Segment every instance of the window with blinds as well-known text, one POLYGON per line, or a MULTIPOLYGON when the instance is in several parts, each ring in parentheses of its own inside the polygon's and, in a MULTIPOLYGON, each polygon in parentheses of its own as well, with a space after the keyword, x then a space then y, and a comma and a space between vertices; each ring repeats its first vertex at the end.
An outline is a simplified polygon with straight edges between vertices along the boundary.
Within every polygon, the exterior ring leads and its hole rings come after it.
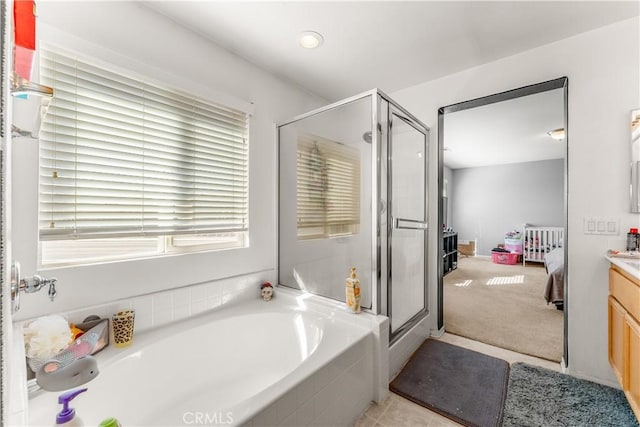
POLYGON ((297 239, 315 239, 350 235, 359 233, 360 219, 360 154, 359 149, 312 135, 300 135, 297 142, 296 196, 297 222, 297 239))
POLYGON ((248 229, 248 114, 148 82, 143 78, 123 75, 48 49, 41 49, 41 82, 54 88, 54 95, 40 133, 40 191, 39 234, 43 247, 43 264, 77 259, 79 252, 108 250, 104 257, 112 259, 120 246, 125 257, 140 251, 145 254, 192 248, 200 249, 244 246, 248 229))

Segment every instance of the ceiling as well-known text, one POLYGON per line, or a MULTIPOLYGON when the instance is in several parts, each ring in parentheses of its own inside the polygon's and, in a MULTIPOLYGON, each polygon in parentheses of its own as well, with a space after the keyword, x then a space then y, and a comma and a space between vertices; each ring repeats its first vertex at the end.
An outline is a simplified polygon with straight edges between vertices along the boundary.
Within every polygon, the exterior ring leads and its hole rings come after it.
MULTIPOLYGON (((640 15, 640 3, 636 1, 589 1, 359 1, 351 2, 329 1, 322 2, 166 1, 147 1, 145 5, 209 39, 218 45, 295 85, 328 101, 335 101, 376 87, 389 93, 543 45, 622 20, 640 15), (299 34, 309 29, 323 34, 325 44, 314 50, 302 49, 298 43, 299 34)), ((564 146, 546 135, 548 131, 563 126, 563 101, 561 89, 446 115, 444 164, 452 168, 473 167, 559 158, 563 158, 564 146)))
POLYGON ((552 139, 546 132, 564 127, 564 89, 557 89, 460 111, 444 114, 444 164, 453 169, 564 158, 565 142, 552 139))
POLYGON ((376 87, 389 93, 558 40, 602 26, 639 15, 640 4, 636 1, 485 1, 295 2, 174 1, 149 1, 144 4, 264 69, 328 101, 334 101, 376 87), (316 50, 305 50, 298 45, 298 36, 304 30, 314 30, 324 35, 324 44, 316 50))

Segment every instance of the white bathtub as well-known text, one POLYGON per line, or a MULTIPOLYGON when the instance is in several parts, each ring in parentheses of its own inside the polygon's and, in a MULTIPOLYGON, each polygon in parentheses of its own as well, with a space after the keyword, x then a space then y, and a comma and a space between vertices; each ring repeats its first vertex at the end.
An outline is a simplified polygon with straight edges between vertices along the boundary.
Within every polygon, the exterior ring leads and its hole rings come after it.
MULTIPOLYGON (((277 297, 268 303, 258 299, 226 307, 135 336, 133 345, 125 349, 109 347, 98 354, 100 375, 84 386, 90 389, 70 403, 86 425, 96 425, 105 418, 116 417, 124 426, 197 425, 277 425, 327 424, 342 425, 352 422, 366 407, 369 401, 382 399, 386 386, 383 379, 385 356, 378 354, 384 346, 386 322, 382 317, 349 314, 340 306, 316 297, 278 288, 277 297)), ((28 405, 29 426, 52 425, 59 407, 56 392, 38 391, 30 397, 28 405)))

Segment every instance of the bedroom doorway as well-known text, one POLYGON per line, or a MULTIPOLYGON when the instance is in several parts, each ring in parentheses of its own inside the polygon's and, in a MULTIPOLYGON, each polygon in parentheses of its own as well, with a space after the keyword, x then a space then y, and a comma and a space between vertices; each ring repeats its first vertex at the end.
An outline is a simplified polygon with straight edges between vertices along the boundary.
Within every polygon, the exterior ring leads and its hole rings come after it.
POLYGON ((568 78, 557 79, 439 108, 439 221, 443 226, 439 242, 443 258, 438 275, 438 328, 479 341, 527 354, 568 364, 567 334, 566 233, 554 241, 542 240, 549 230, 567 230, 567 100, 568 78), (454 248, 450 245, 452 240, 458 241, 454 248), (534 236, 532 230, 543 230, 534 236))

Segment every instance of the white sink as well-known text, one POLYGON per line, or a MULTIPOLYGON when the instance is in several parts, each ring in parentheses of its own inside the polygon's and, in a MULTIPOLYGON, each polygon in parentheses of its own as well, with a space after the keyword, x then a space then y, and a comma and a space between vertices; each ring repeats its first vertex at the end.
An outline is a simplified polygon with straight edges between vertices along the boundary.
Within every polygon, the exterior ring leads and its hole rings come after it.
POLYGON ((624 258, 620 256, 611 256, 609 253, 606 257, 611 263, 616 265, 628 273, 636 277, 640 278, 640 258, 624 258))
POLYGON ((640 260, 638 259, 625 259, 623 260, 622 260, 626 265, 636 270, 640 271, 640 260))

